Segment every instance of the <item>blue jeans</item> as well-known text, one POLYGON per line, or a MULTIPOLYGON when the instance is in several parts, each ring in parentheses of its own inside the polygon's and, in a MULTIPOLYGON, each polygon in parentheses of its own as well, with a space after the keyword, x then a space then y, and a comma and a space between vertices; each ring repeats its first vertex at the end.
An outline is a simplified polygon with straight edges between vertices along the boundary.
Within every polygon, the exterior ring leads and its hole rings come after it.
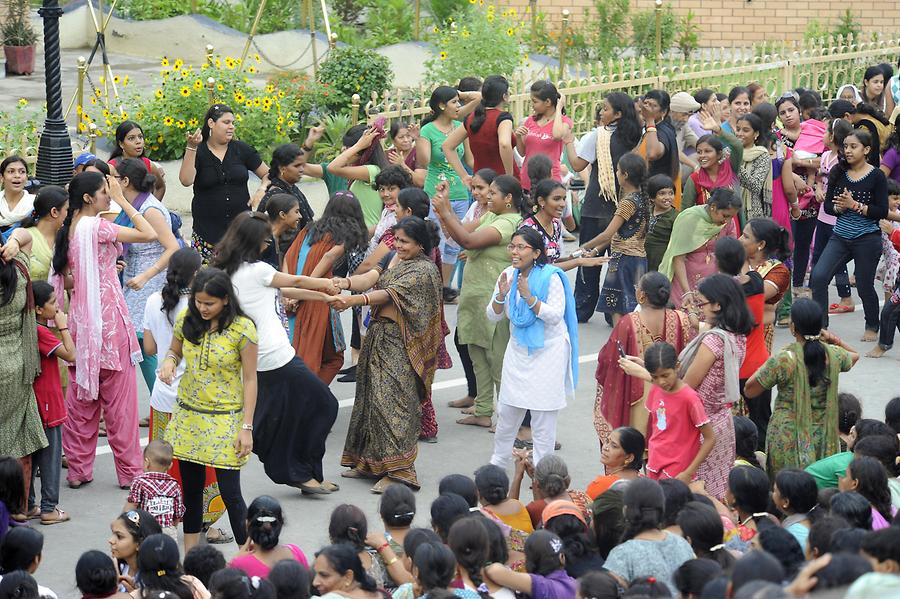
POLYGON ((62 445, 61 440, 62 424, 44 429, 48 442, 48 446, 32 454, 32 474, 28 500, 28 506, 29 510, 36 505, 36 495, 34 486, 35 470, 40 469, 41 493, 40 510, 42 514, 53 512, 58 505, 62 462, 62 445))
MULTIPOLYGON (((444 236, 443 231, 441 231, 441 241, 440 248, 442 263, 449 265, 456 265, 458 256, 462 249, 457 242, 450 238, 444 236)), ((457 217, 462 221, 470 205, 470 200, 466 199, 464 200, 451 200, 450 203, 453 210, 457 217)))
MULTIPOLYGON (((816 228, 815 237, 812 259, 812 266, 814 269, 832 234, 833 226, 824 222, 819 221, 816 228)), ((838 270, 835 276, 835 281, 839 297, 843 299, 851 297, 851 288, 849 284, 849 277, 846 265, 845 263, 838 270)))
POLYGON ((818 303, 823 312, 823 326, 828 327, 828 286, 837 271, 851 259, 854 261, 857 292, 863 304, 866 330, 878 331, 880 319, 879 310, 879 300, 874 285, 875 273, 882 251, 881 235, 877 231, 852 239, 848 239, 832 234, 812 273, 810 280, 814 300, 818 303))

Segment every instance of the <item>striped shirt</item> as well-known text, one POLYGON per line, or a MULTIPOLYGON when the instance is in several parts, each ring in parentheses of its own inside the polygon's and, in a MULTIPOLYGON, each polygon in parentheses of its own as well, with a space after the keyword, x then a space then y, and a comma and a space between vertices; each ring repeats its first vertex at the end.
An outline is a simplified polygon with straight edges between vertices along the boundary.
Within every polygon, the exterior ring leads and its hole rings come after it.
POLYGON ((150 513, 155 517, 162 528, 173 527, 183 518, 185 510, 181 489, 177 480, 167 473, 151 472, 145 472, 133 481, 127 501, 150 513))
POLYGON ((845 239, 855 239, 867 234, 880 232, 879 225, 879 220, 886 217, 888 208, 888 199, 886 177, 880 169, 872 168, 869 172, 858 180, 851 179, 846 171, 842 172, 838 175, 834 184, 829 186, 826 196, 825 211, 830 214, 837 214, 837 219, 833 233, 845 239), (840 194, 845 190, 849 191, 857 202, 867 206, 867 216, 848 209, 839 214, 835 213, 833 201, 835 196, 840 194))

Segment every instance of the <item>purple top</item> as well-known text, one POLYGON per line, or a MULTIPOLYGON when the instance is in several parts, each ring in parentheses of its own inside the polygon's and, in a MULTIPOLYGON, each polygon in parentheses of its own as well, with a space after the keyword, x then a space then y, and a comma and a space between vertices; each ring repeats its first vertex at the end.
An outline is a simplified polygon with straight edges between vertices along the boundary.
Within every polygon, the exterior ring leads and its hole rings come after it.
POLYGON ((884 154, 882 158, 881 165, 890 169, 889 178, 900 183, 900 154, 894 147, 890 147, 884 154))
POLYGON ((576 595, 576 581, 566 573, 565 569, 559 569, 545 576, 534 574, 530 574, 532 582, 532 591, 531 595, 532 599, 573 599, 576 595))

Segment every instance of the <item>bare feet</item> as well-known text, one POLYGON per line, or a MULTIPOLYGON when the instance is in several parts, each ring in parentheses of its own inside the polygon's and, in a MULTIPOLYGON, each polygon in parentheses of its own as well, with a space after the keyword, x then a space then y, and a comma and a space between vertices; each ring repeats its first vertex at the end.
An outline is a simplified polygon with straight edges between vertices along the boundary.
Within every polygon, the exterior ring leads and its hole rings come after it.
POLYGON ((448 407, 460 409, 461 408, 468 408, 474 406, 475 400, 470 396, 466 396, 460 399, 448 402, 448 407))
POLYGON ((458 424, 476 426, 486 428, 490 428, 492 424, 492 420, 490 417, 480 416, 471 415, 460 419, 456 421, 458 424))
POLYGON ((469 415, 471 415, 475 413, 475 406, 470 406, 472 407, 468 407, 461 410, 461 413, 469 415))
POLYGON ((878 333, 875 331, 867 329, 861 339, 862 342, 872 342, 877 341, 878 337, 878 333))
POLYGON ((883 349, 880 345, 876 345, 873 349, 866 353, 865 356, 871 358, 880 358, 885 354, 887 350, 883 349))

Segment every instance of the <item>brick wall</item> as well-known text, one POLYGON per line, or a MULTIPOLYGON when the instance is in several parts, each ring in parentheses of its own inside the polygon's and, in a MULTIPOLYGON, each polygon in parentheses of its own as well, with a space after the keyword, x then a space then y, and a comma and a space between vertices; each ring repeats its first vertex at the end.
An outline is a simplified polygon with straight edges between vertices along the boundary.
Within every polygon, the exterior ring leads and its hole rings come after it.
MULTIPOLYGON (((664 6, 670 5, 679 16, 693 10, 700 29, 700 42, 702 46, 721 46, 746 45, 759 41, 802 40, 808 21, 814 18, 830 29, 847 7, 851 8, 856 20, 867 34, 878 31, 888 34, 900 30, 900 2, 893 0, 859 0, 849 3, 844 0, 800 0, 789 2, 781 0, 664 0, 664 6)), ((578 24, 583 20, 583 10, 593 6, 593 0, 537 0, 537 10, 546 13, 550 22, 558 23, 563 8, 568 8, 572 14, 571 23, 578 24)), ((654 8, 654 0, 631 0, 632 12, 654 8)), ((497 0, 501 6, 513 6, 523 11, 528 5, 528 0, 497 0)))

